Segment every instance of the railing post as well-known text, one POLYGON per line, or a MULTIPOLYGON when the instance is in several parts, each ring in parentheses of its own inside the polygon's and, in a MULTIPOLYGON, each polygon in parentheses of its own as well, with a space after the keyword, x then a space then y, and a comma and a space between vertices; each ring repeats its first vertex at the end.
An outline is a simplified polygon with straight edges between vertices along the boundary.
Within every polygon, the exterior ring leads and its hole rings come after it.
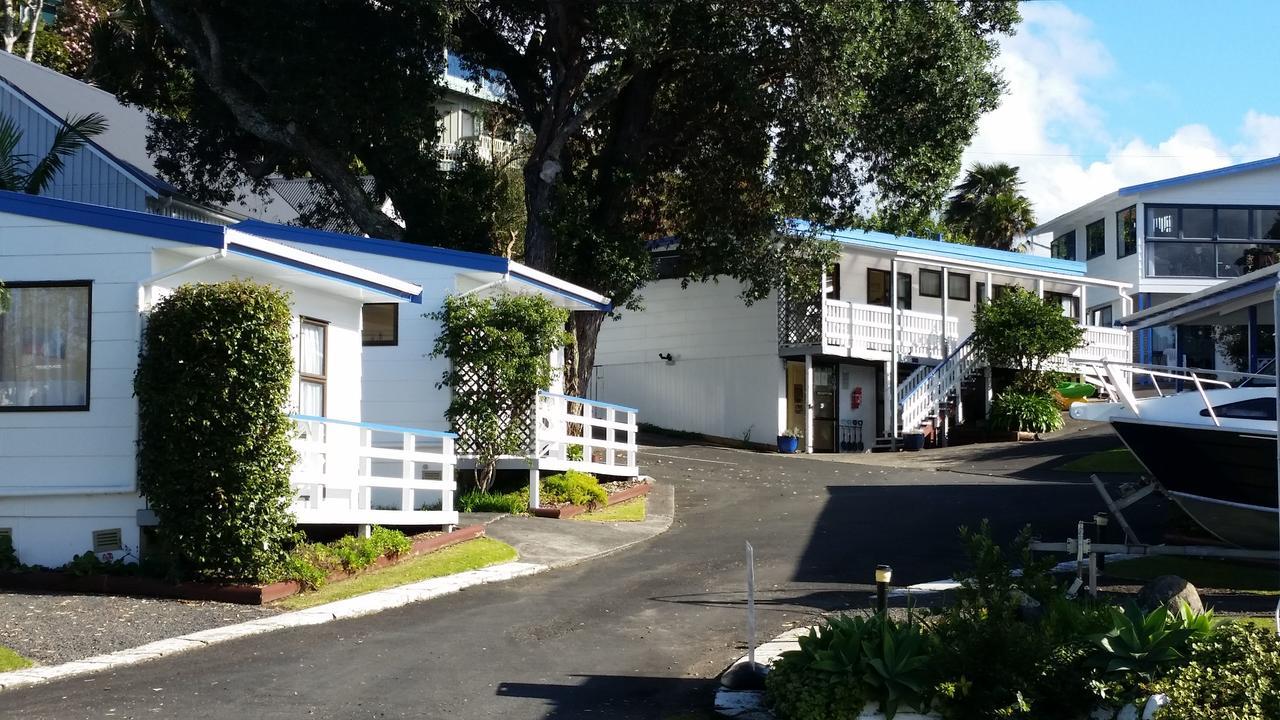
MULTIPOLYGON (((454 467, 456 460, 454 454, 453 438, 445 437, 441 439, 442 449, 441 479, 444 484, 441 491, 441 511, 447 513, 454 513, 454 498, 455 490, 454 467)), ((446 525, 446 532, 455 528, 451 525, 446 525)))
POLYGON ((529 473, 529 509, 532 511, 540 507, 540 477, 536 459, 531 462, 529 473))
POLYGON ((402 446, 402 479, 407 484, 402 488, 401 511, 411 511, 415 509, 414 503, 415 493, 411 483, 416 479, 414 474, 415 464, 413 455, 416 451, 416 437, 411 433, 403 433, 402 446))

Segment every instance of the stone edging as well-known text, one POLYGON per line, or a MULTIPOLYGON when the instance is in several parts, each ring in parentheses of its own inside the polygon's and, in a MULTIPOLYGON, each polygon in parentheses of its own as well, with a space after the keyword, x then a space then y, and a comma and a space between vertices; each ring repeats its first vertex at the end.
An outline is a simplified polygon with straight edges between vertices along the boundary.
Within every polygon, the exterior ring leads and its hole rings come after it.
MULTIPOLYGON (((23 573, 0 574, 0 589, 124 595, 139 597, 153 597, 259 605, 293 595, 301 591, 301 585, 294 580, 261 585, 196 582, 172 583, 149 577, 103 575, 81 576, 66 572, 35 571, 23 573)), ((366 570, 379 568, 394 564, 484 535, 484 525, 473 525, 444 534, 415 541, 409 552, 395 558, 380 558, 366 570)), ((344 580, 359 574, 338 571, 327 578, 332 581, 344 580)))
MULTIPOLYGON (((653 484, 652 479, 646 478, 645 480, 631 487, 608 495, 604 506, 608 507, 622 502, 646 495, 652 490, 653 484)), ((580 505, 565 504, 557 507, 545 507, 533 509, 530 514, 539 517, 565 519, 571 518, 586 512, 591 508, 580 505)))

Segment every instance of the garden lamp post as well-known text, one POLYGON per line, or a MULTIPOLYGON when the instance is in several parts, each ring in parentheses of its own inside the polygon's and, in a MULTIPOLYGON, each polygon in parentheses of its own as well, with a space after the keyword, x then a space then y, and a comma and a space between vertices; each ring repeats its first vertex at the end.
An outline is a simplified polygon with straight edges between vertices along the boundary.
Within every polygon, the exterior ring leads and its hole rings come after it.
POLYGON ((877 597, 877 612, 883 615, 887 613, 888 594, 888 589, 892 576, 892 569, 889 565, 883 564, 878 564, 875 569, 875 577, 877 597))

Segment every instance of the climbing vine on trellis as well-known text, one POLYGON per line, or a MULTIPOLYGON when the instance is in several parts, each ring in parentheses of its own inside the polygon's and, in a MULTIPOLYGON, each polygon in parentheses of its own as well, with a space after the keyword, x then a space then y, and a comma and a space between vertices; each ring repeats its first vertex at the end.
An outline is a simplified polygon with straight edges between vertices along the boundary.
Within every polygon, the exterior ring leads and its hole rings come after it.
POLYGON ((554 376, 550 353, 573 341, 566 329, 568 313, 541 296, 512 294, 494 297, 454 296, 447 298, 442 309, 427 316, 442 323, 431 356, 451 360, 436 387, 449 387, 453 394, 446 416, 457 434, 459 452, 477 456, 476 484, 482 490, 491 489, 499 456, 526 453, 532 449, 534 412, 537 392, 550 386, 554 376))

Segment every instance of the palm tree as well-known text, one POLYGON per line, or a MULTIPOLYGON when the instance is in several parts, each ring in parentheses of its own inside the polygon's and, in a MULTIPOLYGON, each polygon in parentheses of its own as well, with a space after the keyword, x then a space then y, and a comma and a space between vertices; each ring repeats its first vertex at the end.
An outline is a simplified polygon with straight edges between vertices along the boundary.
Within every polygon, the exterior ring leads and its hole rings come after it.
POLYGON ((1022 182, 1018 175, 1019 168, 1002 163, 975 163, 968 171, 949 199, 943 221, 957 232, 968 237, 978 246, 1008 250, 1013 249, 1014 237, 1025 233, 1036 225, 1031 201, 1021 192, 1022 182))
POLYGON ((107 120, 97 112, 82 116, 71 116, 65 119, 57 132, 49 149, 39 160, 32 162, 33 156, 17 153, 17 148, 22 139, 22 131, 12 118, 0 116, 0 189, 37 195, 42 194, 62 169, 66 160, 85 146, 91 139, 107 130, 107 120))
MULTIPOLYGON (((107 130, 107 120, 97 112, 82 116, 65 118, 46 154, 33 164, 29 155, 16 153, 17 147, 22 138, 22 131, 14 120, 5 116, 0 116, 0 189, 37 195, 45 191, 63 167, 67 158, 73 155, 87 144, 91 138, 107 130)), ((9 309, 11 295, 0 280, 0 315, 9 309)))

